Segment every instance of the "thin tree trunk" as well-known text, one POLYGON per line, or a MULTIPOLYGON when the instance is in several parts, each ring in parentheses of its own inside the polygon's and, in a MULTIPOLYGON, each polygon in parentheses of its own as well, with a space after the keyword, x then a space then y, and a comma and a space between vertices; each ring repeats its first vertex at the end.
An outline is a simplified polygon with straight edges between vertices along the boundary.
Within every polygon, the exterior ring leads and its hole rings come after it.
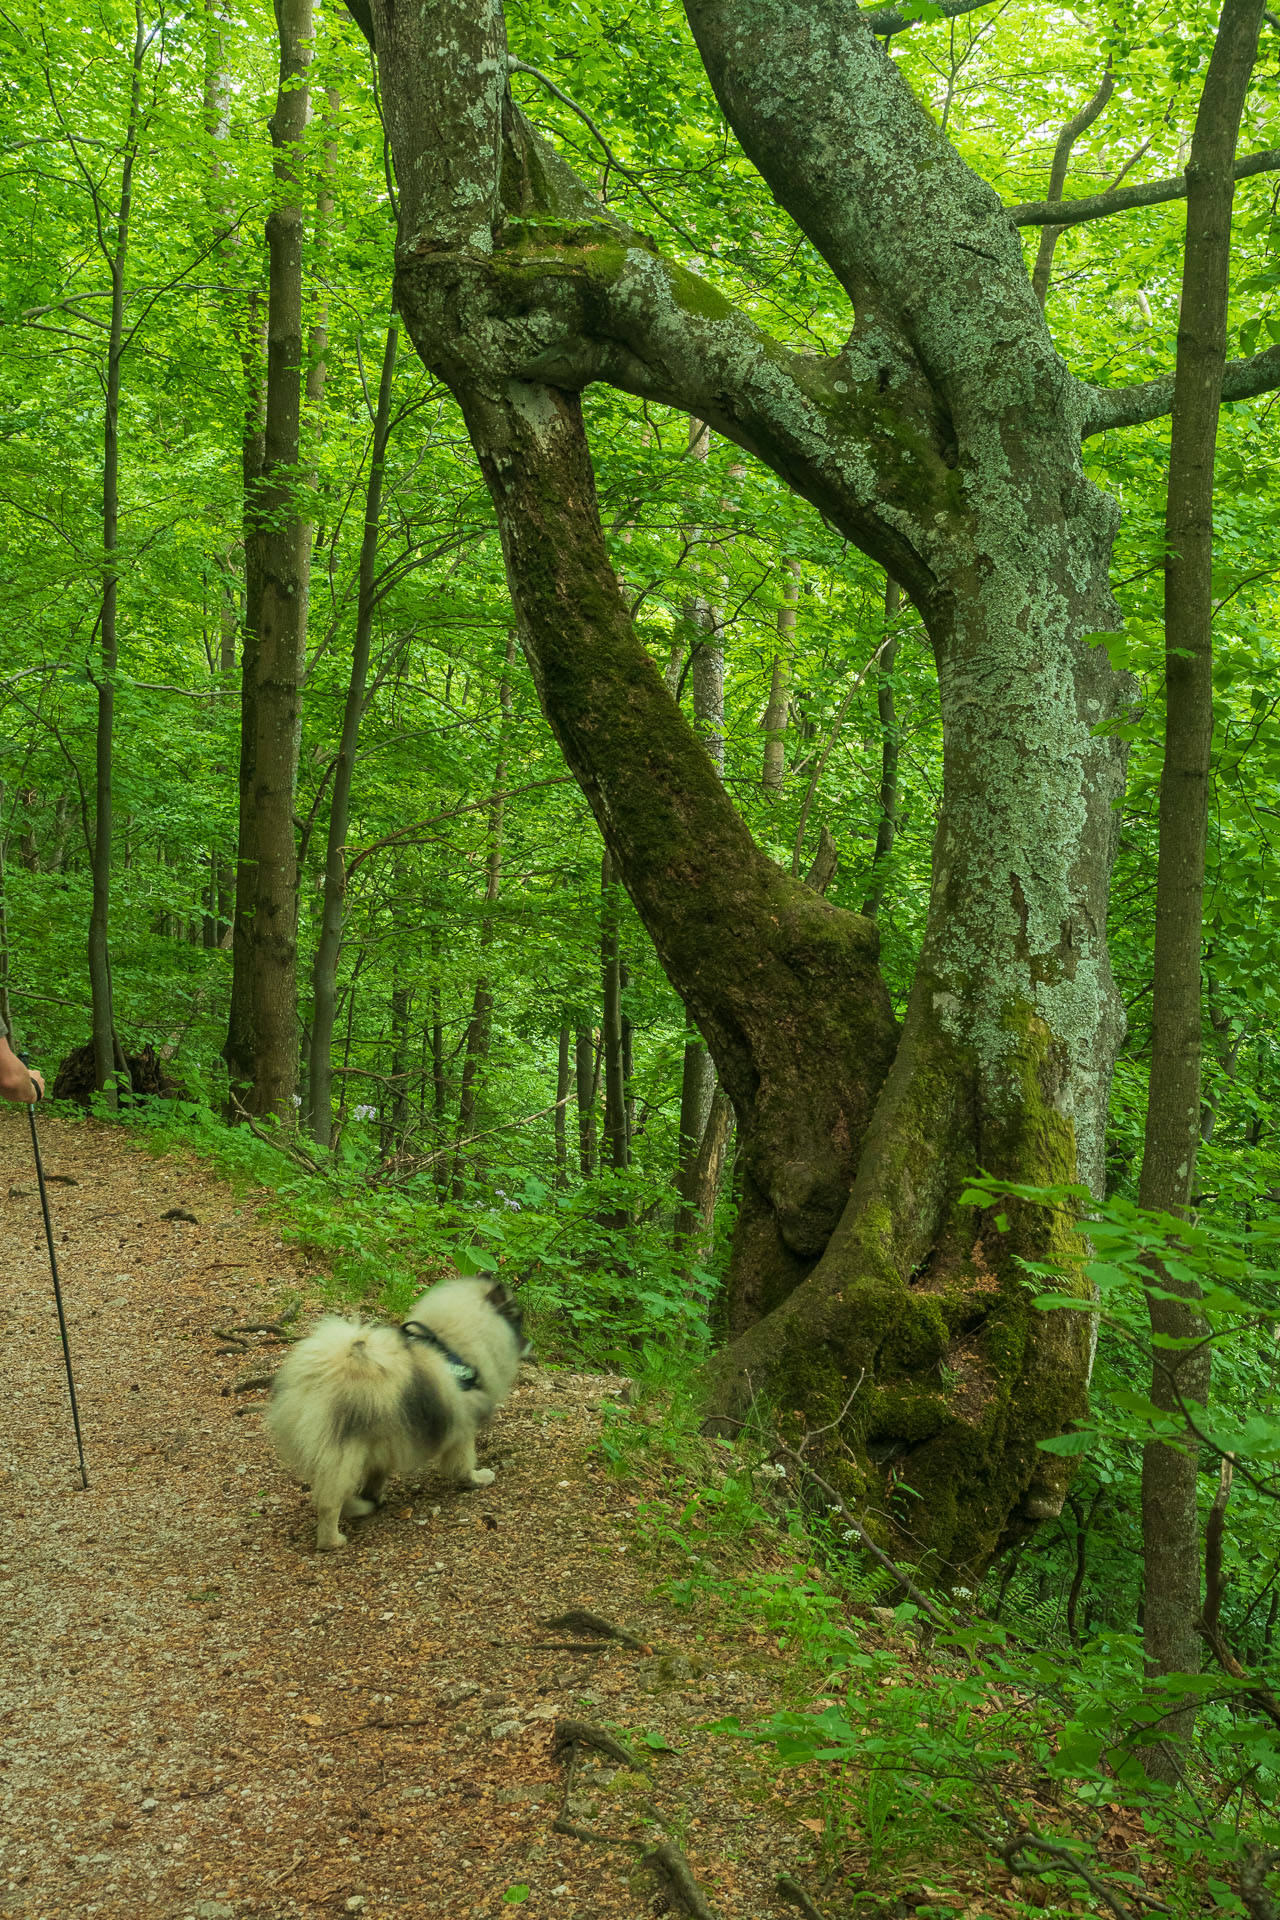
MULTIPOLYGON (((338 162, 337 124, 341 101, 340 92, 332 86, 325 89, 324 135, 321 166, 316 192, 316 250, 318 275, 326 269, 335 207, 334 185, 338 162)), ((326 379, 329 335, 329 307, 327 295, 323 293, 316 309, 308 341, 305 389, 308 406, 313 415, 319 415, 323 402, 326 379)))
POLYGON ((227 1038, 223 1051, 228 1071, 228 1089, 231 1102, 248 1100, 254 1072, 252 923, 258 868, 255 769, 257 722, 257 682, 262 576, 258 539, 254 536, 253 516, 266 458, 266 308, 258 289, 249 292, 241 341, 242 390, 244 407, 241 450, 244 529, 245 581, 241 634, 240 741, 237 779, 238 805, 234 899, 232 905, 232 974, 227 1038))
POLYGON ((634 1090, 634 1025, 627 1011, 629 990, 631 985, 631 972, 629 964, 619 952, 619 977, 622 1081, 624 1090, 624 1111, 628 1160, 630 1160, 635 1123, 636 1104, 634 1090))
POLYGON ((697 1165, 717 1086, 716 1072, 710 1053, 700 1041, 687 1041, 685 1049, 682 1076, 677 1173, 675 1181, 678 1199, 673 1228, 673 1245, 677 1252, 688 1249, 695 1234, 700 1210, 697 1165))
MULTIPOLYGON (((329 327, 328 275, 335 204, 334 186, 338 162, 337 124, 341 102, 340 92, 332 85, 325 90, 324 134, 316 187, 313 278, 320 292, 307 342, 304 379, 305 417, 314 450, 322 436, 324 399, 328 367, 329 327)), ((305 643, 310 583, 311 557, 315 539, 315 525, 309 517, 299 525, 298 546, 306 561, 301 575, 303 602, 300 615, 302 665, 301 674, 305 677, 305 643)), ((314 506, 319 475, 314 459, 309 464, 304 481, 306 502, 314 506)), ((300 886, 294 885, 295 935, 300 886)), ((300 869, 305 863, 305 842, 299 860, 300 869)), ((307 1078, 307 1103, 310 1108, 310 1082, 307 1078)))
POLYGON ((413 992, 400 980, 398 968, 393 980, 391 1000, 392 1051, 390 1067, 391 1093, 391 1110, 383 1141, 384 1158, 394 1154, 407 1129, 409 1104, 407 1090, 409 1034, 409 1018, 413 992))
MULTIPOLYGON (((1186 1215, 1194 1188, 1201 1105, 1201 994, 1203 897, 1212 734, 1212 592, 1214 460, 1226 344, 1234 153, 1262 16, 1262 0, 1225 0, 1193 135, 1188 169, 1187 232, 1177 350, 1165 532, 1166 738, 1160 794, 1150 1082, 1139 1199, 1144 1207, 1186 1215)), ((1150 1441, 1143 1452, 1144 1648, 1151 1676, 1199 1670, 1199 1533, 1196 1496, 1197 1452, 1150 1441)), ((1155 1347, 1150 1399, 1175 1413, 1183 1400, 1205 1405, 1209 1383, 1209 1349, 1155 1347)), ((1203 1331, 1192 1289, 1161 1272, 1162 1289, 1182 1298, 1148 1298, 1154 1338, 1193 1339, 1203 1331)), ((1194 1701, 1170 1714, 1164 1724, 1167 1741, 1148 1764, 1169 1778, 1180 1770, 1176 1748, 1189 1738, 1195 1717, 1194 1701)))
POLYGON ((254 1111, 292 1124, 297 1062, 296 903, 298 868, 294 818, 301 717, 301 688, 309 579, 309 528, 298 493, 302 388, 302 228, 300 144, 309 118, 308 70, 312 35, 312 0, 277 0, 280 63, 278 100, 271 122, 275 202, 266 224, 269 258, 266 430, 264 471, 254 499, 253 536, 261 560, 261 605, 256 666, 253 790, 257 829, 257 872, 251 927, 253 1082, 250 1104, 254 1111))
MULTIPOLYGON (((898 792, 900 743, 893 682, 899 643, 894 636, 881 652, 877 668, 877 703, 882 742, 882 763, 879 793, 879 817, 869 890, 861 911, 869 918, 877 917, 884 896, 887 860, 897 833, 899 806, 898 792)), ((891 621, 901 605, 901 593, 896 581, 886 574, 884 603, 886 622, 891 621)))
POLYGON ((556 1102, 554 1111, 553 1130, 556 1169, 555 1178, 556 1189, 562 1191, 568 1188, 568 1152, 566 1110, 572 1087, 571 1059, 572 1029, 568 1024, 561 1024, 558 1037, 556 1102))
POLYGON ((512 704, 511 675, 515 657, 516 633, 509 629, 499 694, 501 713, 493 789, 489 809, 485 900, 480 935, 480 965, 465 1042, 452 1187, 454 1201, 461 1200, 465 1189, 465 1154, 467 1141, 474 1130, 477 1082, 490 1045, 493 999, 487 956, 496 932, 496 905, 499 897, 502 857, 503 801, 510 736, 512 704))
MULTIPOLYGON (((260 568, 250 526, 253 506, 265 459, 266 307, 257 287, 249 290, 242 310, 237 295, 231 299, 232 324, 241 366, 242 545, 244 557, 244 599, 237 605, 230 555, 222 565, 220 671, 229 677, 236 669, 236 630, 241 642, 240 737, 237 776, 238 814, 236 841, 228 868, 233 890, 231 900, 215 904, 214 912, 231 920, 232 974, 227 1037, 223 1050, 232 1102, 247 1097, 253 1074, 250 937, 256 872, 256 818, 253 787, 255 739, 255 683, 260 607, 260 568)), ((227 45, 230 30, 218 0, 206 0, 205 129, 212 144, 208 192, 210 217, 230 227, 233 209, 220 194, 225 172, 220 150, 230 136, 230 86, 227 45)), ((241 234, 237 226, 217 250, 232 253, 241 246, 241 234)), ((217 886, 224 886, 220 862, 217 886)))
POLYGON ((606 851, 602 859, 601 904, 602 1051, 605 1093, 604 1141, 610 1166, 618 1172, 625 1169, 629 1161, 625 1101, 617 885, 610 857, 606 851))
POLYGON ((793 560, 786 563, 783 584, 783 598, 777 613, 778 651, 773 655, 769 701, 763 721, 764 739, 762 774, 762 787, 767 798, 774 799, 782 790, 785 772, 786 733, 789 710, 789 693, 794 651, 797 608, 800 584, 800 563, 793 560))
POLYGON ((118 667, 119 419, 124 341, 124 293, 134 170, 139 134, 142 66, 150 40, 139 7, 136 11, 129 113, 123 151, 119 206, 113 247, 107 256, 111 287, 104 416, 104 450, 102 491, 103 561, 100 620, 100 670, 97 679, 97 718, 95 752, 95 816, 92 855, 92 902, 88 940, 88 967, 91 992, 95 1087, 103 1092, 108 1106, 116 1107, 119 1086, 129 1087, 127 1070, 119 1075, 109 949, 109 925, 113 814, 113 752, 115 679, 118 667))
POLYGON ((316 1141, 327 1146, 332 1138, 332 1040, 336 1011, 337 972, 343 927, 346 876, 345 846, 350 816, 350 801, 360 725, 364 708, 375 603, 375 570, 380 525, 382 484, 391 425, 391 399, 399 325, 393 317, 388 325, 375 418, 359 571, 358 604, 350 674, 331 797, 320 931, 313 968, 313 1008, 309 1122, 316 1141))
POLYGON ((592 1031, 579 1025, 575 1030, 575 1085, 578 1120, 579 1166, 582 1178, 589 1180, 595 1173, 597 1150, 595 1107, 596 1092, 595 1055, 592 1031))

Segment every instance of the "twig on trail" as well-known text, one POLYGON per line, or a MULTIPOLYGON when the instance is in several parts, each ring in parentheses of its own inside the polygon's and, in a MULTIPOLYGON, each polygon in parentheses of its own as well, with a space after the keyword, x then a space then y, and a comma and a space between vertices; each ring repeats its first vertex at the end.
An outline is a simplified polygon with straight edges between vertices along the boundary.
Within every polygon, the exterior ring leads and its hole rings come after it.
POLYGON ((803 1888, 789 1875, 784 1873, 779 1875, 776 1884, 776 1890, 779 1896, 795 1907, 805 1916, 805 1920, 824 1920, 820 1910, 803 1888))
POLYGON ((718 1920, 697 1883, 686 1858, 671 1842, 664 1841, 644 1856, 640 1864, 655 1871, 666 1882, 669 1889, 681 1901, 692 1920, 718 1920))
POLYGON ((308 1856, 304 1853, 299 1853, 290 1864, 279 1872, 266 1883, 272 1887, 277 1886, 301 1866, 308 1856))
POLYGON ((251 1376, 234 1384, 230 1391, 236 1395, 270 1387, 274 1379, 274 1373, 268 1373, 251 1376))
POLYGON ((227 1328, 216 1326, 210 1329, 214 1337, 228 1343, 216 1350, 215 1357, 221 1357, 231 1354, 246 1354, 252 1350, 248 1341, 241 1336, 252 1334, 272 1336, 280 1345, 290 1345, 295 1337, 282 1322, 246 1323, 227 1328))
POLYGON ((642 1650, 647 1644, 634 1634, 585 1609, 575 1608, 561 1615, 540 1619, 537 1624, 544 1627, 594 1635, 597 1640, 608 1640, 637 1651, 642 1650))
POLYGON ((269 1322, 238 1323, 226 1328, 216 1326, 210 1329, 215 1337, 227 1340, 235 1340, 246 1334, 262 1334, 273 1335, 284 1344, 290 1343, 294 1338, 283 1319, 269 1322))

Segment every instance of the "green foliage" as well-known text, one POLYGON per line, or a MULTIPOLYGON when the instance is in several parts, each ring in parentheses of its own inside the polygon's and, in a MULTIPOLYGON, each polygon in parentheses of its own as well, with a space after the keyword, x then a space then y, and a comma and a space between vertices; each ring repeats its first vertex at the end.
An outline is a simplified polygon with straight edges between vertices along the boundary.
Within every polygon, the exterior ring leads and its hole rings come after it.
MULTIPOLYGON (((1245 1915, 1237 1878, 1248 1848, 1280 1845, 1280 1731, 1258 1704, 1258 1686, 1275 1684, 1274 1666, 1240 1680, 1215 1670, 1174 1681, 1202 1703, 1191 1792, 1152 1783, 1142 1761, 1162 1709, 1147 1689, 1140 1638, 1130 1626, 1101 1624, 1070 1645, 1052 1612, 1034 1616, 1034 1581, 1013 1589, 1014 1625, 993 1617, 1010 1605, 1010 1582, 997 1574, 983 1596, 957 1590, 926 1618, 885 1571, 856 1562, 841 1517, 809 1504, 776 1466, 740 1449, 697 1441, 687 1414, 658 1400, 642 1402, 645 1420, 621 1445, 618 1419, 605 1430, 605 1457, 651 1489, 638 1508, 641 1536, 664 1572, 663 1592, 678 1605, 715 1609, 722 1621, 765 1637, 785 1658, 770 1669, 785 1697, 777 1709, 750 1723, 731 1716, 714 1727, 723 1737, 749 1740, 801 1775, 822 1822, 828 1870, 838 1886, 847 1849, 859 1863, 854 1884, 870 1893, 900 1885, 928 1856, 934 1878, 946 1880, 940 1857, 960 1868, 975 1845, 995 1856, 1020 1832, 1028 1839, 1014 1870, 1037 1879, 1054 1910, 1096 1911, 1086 1874, 1124 1900, 1155 1890, 1175 1916, 1245 1915)), ((1040 1573, 1071 1569, 1070 1537, 1040 1556, 1040 1573)), ((1131 1460, 1125 1498, 1135 1498, 1131 1460)), ((1114 1554, 1100 1579, 1114 1579, 1114 1554)))

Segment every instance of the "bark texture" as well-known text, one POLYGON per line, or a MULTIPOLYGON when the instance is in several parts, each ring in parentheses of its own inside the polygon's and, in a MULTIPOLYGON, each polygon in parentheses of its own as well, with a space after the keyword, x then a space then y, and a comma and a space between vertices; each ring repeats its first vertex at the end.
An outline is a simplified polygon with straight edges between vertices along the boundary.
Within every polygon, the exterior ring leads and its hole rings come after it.
POLYGON ((840 355, 794 355, 609 214, 503 98, 501 22, 476 0, 443 0, 420 15, 374 5, 388 125, 404 190, 396 297, 417 351, 458 397, 497 512, 521 639, 545 711, 668 973, 705 1038, 738 1119, 741 1205, 727 1299, 732 1340, 712 1372, 712 1405, 733 1421, 756 1394, 814 1426, 837 1417, 862 1369, 866 1380, 828 1449, 831 1470, 942 1574, 980 1563, 1010 1526, 1058 1510, 1062 1467, 1035 1446, 1082 1410, 1089 1356, 1088 1319, 1034 1313, 1015 1255, 1074 1257, 1049 1218, 1023 1208, 1003 1236, 959 1199, 976 1167, 1019 1181, 1098 1180, 1111 1057, 1120 1026, 1104 933, 1123 749, 1095 732, 1124 691, 1087 635, 1115 620, 1106 575, 1117 513, 1083 475, 1079 445, 1091 397, 1056 355, 999 199, 966 168, 865 28, 834 0, 722 0, 686 8, 713 86, 742 147, 850 293, 855 324, 840 355), (600 526, 577 391, 596 378, 684 410, 762 459, 900 582, 919 610, 937 659, 944 733, 944 791, 924 952, 900 1037, 879 975, 874 924, 833 907, 757 849, 628 619, 600 526))

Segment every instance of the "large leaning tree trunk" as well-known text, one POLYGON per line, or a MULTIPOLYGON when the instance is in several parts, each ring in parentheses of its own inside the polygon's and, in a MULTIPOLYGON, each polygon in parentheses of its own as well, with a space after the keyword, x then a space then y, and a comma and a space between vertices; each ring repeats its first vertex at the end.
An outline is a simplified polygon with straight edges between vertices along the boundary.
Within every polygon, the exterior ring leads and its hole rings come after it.
POLYGON ((1035 1445, 1083 1410, 1089 1361, 1089 1314, 1039 1316, 1016 1256, 1072 1258, 1074 1247, 1043 1209, 1011 1208, 1007 1234, 961 1200, 978 1167, 1015 1182, 1098 1181, 1109 1077, 1120 1021, 1104 940, 1123 747, 1098 731, 1125 691, 1088 635, 1116 623, 1107 570, 1118 511, 1082 473, 1083 433, 1168 409, 1161 391, 1101 396, 1075 379, 1053 348, 1008 214, 942 136, 858 15, 830 0, 686 0, 686 12, 720 103, 748 157, 848 290, 854 325, 844 350, 829 357, 791 352, 602 206, 517 110, 503 19, 495 0, 373 0, 371 20, 401 195, 395 297, 416 350, 458 399, 497 512, 519 632, 544 709, 666 969, 711 1050, 741 1131, 742 1209, 728 1282, 730 1339, 710 1379, 713 1411, 733 1421, 759 1396, 778 1420, 826 1424, 827 1461, 845 1488, 943 1576, 979 1565, 1009 1530, 1059 1509, 1063 1466, 1035 1445), (877 967, 877 930, 782 872, 756 846, 628 619, 601 530, 578 392, 598 380, 696 416, 769 466, 898 581, 918 609, 935 649, 944 729, 944 792, 924 949, 900 1034, 877 967))

